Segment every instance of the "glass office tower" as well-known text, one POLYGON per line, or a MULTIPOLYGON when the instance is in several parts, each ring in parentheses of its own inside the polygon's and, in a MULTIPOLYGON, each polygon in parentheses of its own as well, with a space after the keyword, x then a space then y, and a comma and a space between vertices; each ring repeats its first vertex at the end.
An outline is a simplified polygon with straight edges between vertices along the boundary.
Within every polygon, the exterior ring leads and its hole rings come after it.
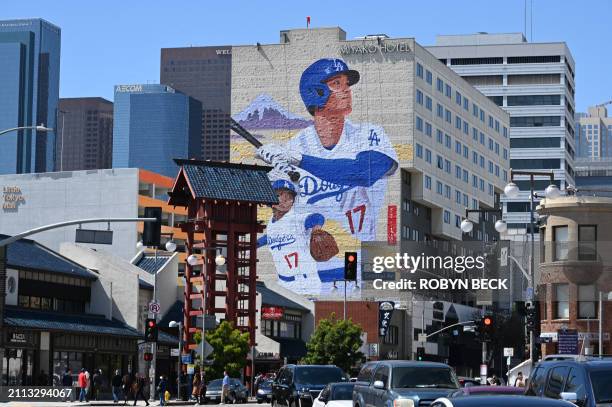
POLYGON ((201 133, 201 103, 193 98, 176 91, 169 86, 153 84, 115 85, 112 168, 141 168, 174 178, 179 170, 173 158, 195 158, 199 156, 201 133))
MULTIPOLYGON (((59 94, 60 48, 61 32, 60 28, 42 19, 0 20, 0 88, 0 131, 14 127, 43 125, 55 129, 59 94)), ((41 172, 54 171, 54 160, 55 132, 38 132, 31 129, 6 133, 0 136, 0 174, 41 172)))

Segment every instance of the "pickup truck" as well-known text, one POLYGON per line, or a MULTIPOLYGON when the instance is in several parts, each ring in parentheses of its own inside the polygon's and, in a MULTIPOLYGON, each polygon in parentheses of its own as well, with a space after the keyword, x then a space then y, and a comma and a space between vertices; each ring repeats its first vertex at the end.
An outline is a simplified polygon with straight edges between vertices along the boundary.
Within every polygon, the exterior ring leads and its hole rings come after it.
POLYGON ((454 371, 451 367, 443 363, 408 361, 379 361, 366 363, 362 368, 355 383, 353 394, 353 407, 428 407, 436 398, 445 397, 460 387, 454 371))

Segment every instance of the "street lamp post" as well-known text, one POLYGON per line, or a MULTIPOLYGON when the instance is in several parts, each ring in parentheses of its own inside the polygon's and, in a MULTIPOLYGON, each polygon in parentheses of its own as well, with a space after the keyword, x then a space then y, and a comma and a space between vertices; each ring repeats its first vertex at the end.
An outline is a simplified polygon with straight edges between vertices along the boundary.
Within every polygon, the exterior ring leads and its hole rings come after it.
POLYGON ((24 130, 35 130, 41 132, 50 132, 54 130, 53 128, 49 128, 44 126, 44 124, 39 124, 41 125, 33 126, 21 126, 7 129, 0 131, 0 135, 2 135, 10 132, 24 130))
MULTIPOLYGON (((531 247, 529 276, 528 286, 531 290, 530 291, 531 298, 528 300, 534 300, 536 291, 535 280, 535 271, 534 258, 535 250, 534 233, 535 223, 534 212, 535 180, 535 176, 544 176, 550 178, 550 184, 545 190, 545 196, 548 198, 555 198, 560 196, 560 190, 554 183, 554 172, 524 171, 517 171, 510 169, 510 183, 504 188, 504 192, 507 197, 511 199, 518 197, 520 191, 518 185, 514 183, 514 175, 520 175, 529 176, 530 186, 530 243, 531 247)), ((535 332, 531 329, 529 337, 530 358, 534 364, 536 360, 535 332)), ((535 323, 539 324, 539 314, 535 323)))
MULTIPOLYGON (((496 213, 501 215, 501 209, 465 209, 465 218, 461 223, 460 228, 465 233, 470 233, 473 229, 473 223, 469 219, 469 213, 478 213, 479 218, 479 222, 481 225, 481 235, 483 250, 483 254, 485 251, 485 222, 482 215, 486 213, 496 213)), ((495 228, 498 233, 503 233, 507 228, 506 223, 501 219, 496 221, 495 228)), ((487 343, 483 339, 482 344, 482 351, 481 360, 482 364, 487 364, 487 343)), ((486 385, 486 374, 481 377, 481 384, 486 385)), ((483 317, 485 313, 485 306, 483 302, 482 309, 483 317)))
POLYGON ((182 322, 170 321, 168 326, 172 328, 178 326, 179 330, 179 354, 177 360, 177 400, 181 399, 180 393, 181 393, 180 379, 181 367, 182 348, 183 344, 183 333, 182 331, 183 327, 182 322))
MULTIPOLYGON (((154 394, 155 390, 156 379, 156 375, 157 343, 153 342, 151 346, 152 350, 153 357, 151 363, 150 369, 151 383, 151 389, 149 396, 150 400, 155 400, 154 394)), ((153 298, 152 302, 157 303, 157 298, 156 296, 157 292, 156 287, 158 267, 158 249, 156 246, 154 249, 154 262, 155 268, 154 273, 153 294, 153 298)), ((176 243, 170 240, 165 244, 166 251, 170 252, 174 252, 176 249, 176 243)), ((136 245, 138 250, 141 250, 146 246, 140 241, 136 245)), ((152 315, 156 322, 159 314, 156 313, 152 315)), ((170 235, 170 238, 172 238, 172 234, 165 233, 161 233, 161 235, 170 235)))

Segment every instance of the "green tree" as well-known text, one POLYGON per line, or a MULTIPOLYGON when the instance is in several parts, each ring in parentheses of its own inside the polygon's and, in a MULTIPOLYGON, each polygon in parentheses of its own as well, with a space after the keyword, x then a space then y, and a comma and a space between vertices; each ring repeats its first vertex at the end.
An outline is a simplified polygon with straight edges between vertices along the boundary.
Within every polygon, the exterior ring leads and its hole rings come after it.
MULTIPOLYGON (((234 328, 232 324, 224 320, 216 329, 206 332, 206 339, 213 349, 212 353, 206 359, 213 362, 209 365, 204 367, 207 380, 223 377, 222 376, 225 369, 231 377, 236 377, 240 375, 240 371, 247 363, 246 357, 249 350, 249 334, 234 328)), ((194 339, 199 345, 201 341, 201 335, 199 332, 194 334, 194 339)))
POLYGON ((303 363, 310 364, 333 364, 348 372, 356 363, 364 360, 364 356, 360 349, 363 343, 361 339, 362 329, 350 320, 338 320, 333 312, 329 318, 320 320, 319 324, 307 344, 307 354, 302 360, 303 363))

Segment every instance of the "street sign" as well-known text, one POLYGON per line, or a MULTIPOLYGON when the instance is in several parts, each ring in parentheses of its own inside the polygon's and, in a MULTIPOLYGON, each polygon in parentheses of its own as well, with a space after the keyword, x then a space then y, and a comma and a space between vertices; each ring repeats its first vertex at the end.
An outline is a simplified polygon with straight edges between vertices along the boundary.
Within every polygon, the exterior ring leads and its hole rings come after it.
POLYGON ((558 354, 578 354, 578 333, 576 329, 569 329, 565 330, 558 330, 558 354))
POLYGON ((153 302, 149 303, 149 312, 153 314, 157 314, 161 311, 161 307, 159 302, 153 302))
POLYGON ((419 333, 418 336, 418 342, 425 343, 427 340, 427 334, 421 333, 419 333))
POLYGON ((501 247, 500 250, 500 266, 502 267, 506 267, 508 264, 508 247, 501 247))
POLYGON ((170 355, 171 357, 175 357, 179 356, 179 348, 172 348, 170 351, 170 355))
MULTIPOLYGON (((204 353, 203 357, 204 359, 208 357, 213 351, 213 349, 211 345, 205 340, 204 341, 204 353)), ((201 349, 202 345, 200 342, 200 348, 198 349, 201 349)))
POLYGON ((192 361, 191 354, 185 354, 181 356, 181 363, 184 364, 190 364, 192 361))
POLYGON ((395 304, 393 301, 383 301, 379 303, 379 322, 378 327, 379 333, 379 337, 385 337, 390 323, 393 312, 395 304))
POLYGON ((503 350, 504 354, 504 357, 510 357, 514 356, 514 348, 504 348, 503 350))
POLYGON ((485 364, 481 364, 480 367, 480 376, 484 376, 486 377, 488 373, 487 369, 487 365, 485 364))

